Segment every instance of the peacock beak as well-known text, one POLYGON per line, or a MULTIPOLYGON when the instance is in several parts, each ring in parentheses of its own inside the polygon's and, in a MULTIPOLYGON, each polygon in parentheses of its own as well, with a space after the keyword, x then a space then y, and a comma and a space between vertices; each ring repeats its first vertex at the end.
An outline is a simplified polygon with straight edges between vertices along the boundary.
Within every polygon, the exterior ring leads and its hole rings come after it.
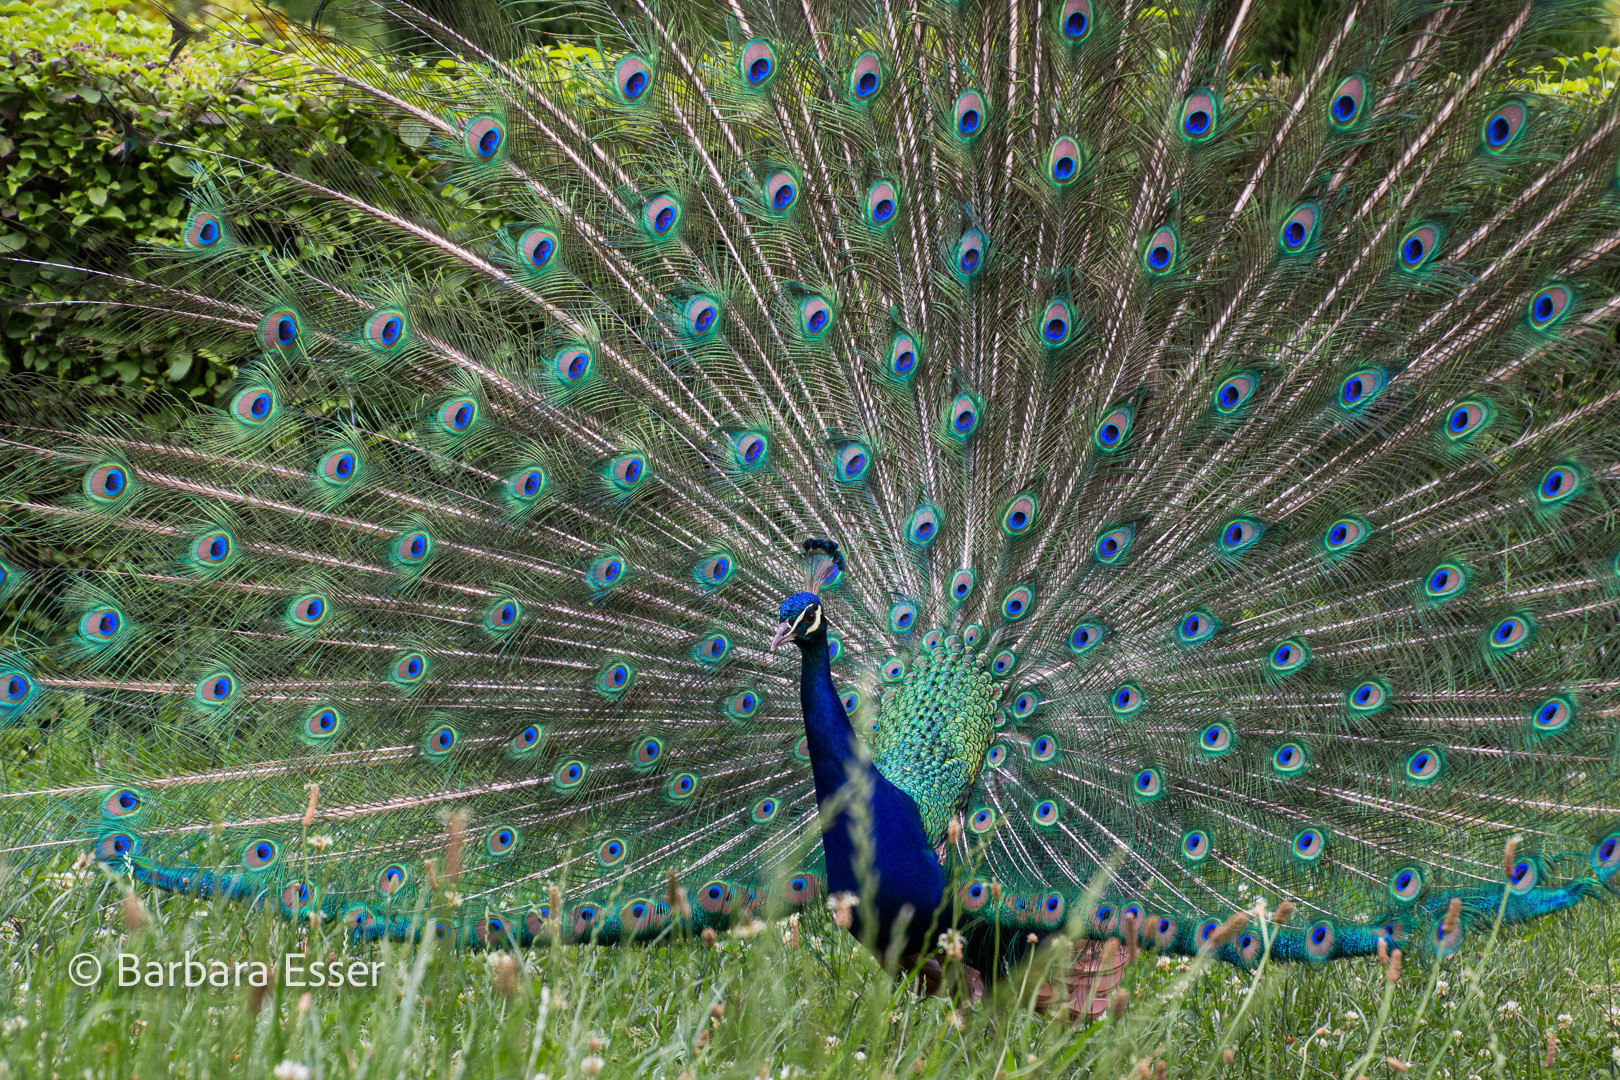
POLYGON ((777 627, 771 642, 770 649, 774 651, 786 640, 790 637, 796 624, 795 622, 781 621, 777 627))

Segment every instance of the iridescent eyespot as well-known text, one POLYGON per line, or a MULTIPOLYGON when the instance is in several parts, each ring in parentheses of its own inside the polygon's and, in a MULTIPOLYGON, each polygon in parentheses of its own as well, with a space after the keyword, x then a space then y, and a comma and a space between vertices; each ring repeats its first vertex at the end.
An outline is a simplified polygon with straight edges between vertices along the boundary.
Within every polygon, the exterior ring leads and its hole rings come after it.
POLYGON ((220 706, 229 703, 233 698, 237 689, 236 683, 232 676, 227 673, 219 673, 200 680, 196 690, 196 700, 204 706, 220 706))
POLYGON ((1214 722, 1205 727, 1199 737, 1199 748, 1204 754, 1218 756, 1230 750, 1233 744, 1233 736, 1229 726, 1220 722, 1214 722))
POLYGON ((752 716, 759 706, 759 697, 754 691, 744 690, 732 697, 728 704, 728 709, 736 718, 747 718, 752 716))
POLYGON ((1349 708, 1354 712, 1362 714, 1370 714, 1381 710, 1388 702, 1390 695, 1386 686, 1381 681, 1369 680, 1356 686, 1347 693, 1346 700, 1349 708))
POLYGON ((1519 859, 1508 872, 1509 887, 1516 894, 1521 895, 1532 891, 1539 882, 1541 874, 1540 868, 1534 859, 1519 859))
POLYGON ((405 340, 407 326, 405 314, 397 310, 386 310, 377 312, 370 316, 365 325, 364 334, 367 341, 376 348, 384 350, 391 350, 405 340))
POLYGON ((526 724, 513 738, 508 749, 514 754, 521 755, 533 750, 539 745, 543 732, 539 726, 534 724, 526 724))
POLYGON ((770 175, 765 181, 765 193, 767 202, 771 210, 776 213, 785 213, 796 201, 798 193, 798 185, 793 175, 785 171, 779 170, 770 175))
POLYGON ((719 307, 717 302, 709 296, 700 294, 688 300, 683 309, 684 330, 691 338, 701 338, 708 335, 719 325, 719 307))
POLYGON ((912 629, 918 613, 916 605, 908 601, 900 601, 891 606, 888 619, 890 630, 899 633, 908 632, 912 629))
POLYGON ((1301 831, 1295 835, 1292 845, 1292 850, 1297 857, 1306 861, 1314 861, 1319 858, 1325 849, 1326 837, 1322 829, 1310 828, 1301 831))
POLYGON ((1047 162, 1047 176, 1053 184, 1061 188, 1073 182, 1080 174, 1083 158, 1079 145, 1075 139, 1067 135, 1057 138, 1048 153, 1047 162))
POLYGON ((905 675, 905 664, 899 657, 889 657, 880 669, 881 678, 886 682, 900 682, 905 675))
POLYGON ((994 811, 987 807, 982 807, 975 810, 968 820, 968 826, 973 832, 981 834, 990 831, 996 821, 996 817, 994 811))
POLYGON ((1399 246, 1400 262, 1402 269, 1410 271, 1418 269, 1431 260, 1438 250, 1441 238, 1441 231, 1436 225, 1425 224, 1415 227, 1403 236, 1399 246))
POLYGON ((387 896, 392 896, 398 893, 407 883, 409 879, 409 871, 404 865, 395 864, 386 867, 378 874, 377 883, 378 891, 387 896))
POLYGON ((1109 696, 1109 707, 1118 716, 1130 716, 1141 710, 1145 703, 1145 698, 1139 688, 1133 684, 1126 683, 1116 687, 1109 696))
POLYGON ((733 464, 745 470, 756 468, 767 460, 768 440, 764 435, 753 432, 744 432, 732 436, 733 456, 733 464))
POLYGON ((831 324, 833 315, 832 307, 822 297, 814 296, 804 299, 799 306, 799 326, 802 333, 808 338, 815 339, 824 333, 831 324))
POLYGON ((553 784, 558 788, 564 790, 570 790, 578 787, 583 781, 587 772, 587 767, 584 762, 577 760, 571 760, 562 763, 555 769, 552 779, 553 784))
POLYGON ((229 560, 234 551, 231 534, 221 531, 204 535, 193 542, 191 552, 194 559, 200 564, 208 566, 217 566, 222 565, 229 560))
POLYGON ((647 463, 645 458, 639 454, 626 454, 611 462, 608 469, 608 478, 615 487, 622 491, 634 490, 645 480, 647 473, 647 463))
POLYGON ((1092 25, 1090 0, 1064 0, 1055 13, 1059 32, 1065 40, 1072 44, 1080 42, 1089 35, 1092 25))
POLYGON ((1467 587, 1467 576, 1461 567, 1453 563, 1443 563, 1431 570, 1424 580, 1424 592, 1431 599, 1448 599, 1461 593, 1467 587))
POLYGON ((863 102, 871 100, 882 89, 883 69, 880 58, 874 52, 866 52, 859 56, 852 67, 849 77, 849 88, 851 95, 855 100, 863 102))
POLYGON ((747 86, 754 89, 762 88, 770 81, 776 70, 776 58, 773 46, 768 40, 755 38, 744 45, 739 61, 740 72, 747 86))
POLYGON ((316 626, 324 621, 330 610, 329 602, 323 594, 312 593, 297 597, 289 602, 287 613, 292 622, 297 625, 311 627, 316 626))
POLYGON ((1030 756, 1037 761, 1048 761, 1055 757, 1058 748, 1055 738, 1050 735, 1041 735, 1030 744, 1030 756))
POLYGON ((498 601, 489 608, 485 617, 485 625, 488 630, 502 631, 512 628, 517 622, 521 614, 521 607, 514 599, 506 598, 498 601))
POLYGON ((837 456, 836 477, 841 481, 856 481, 862 479, 870 464, 870 453, 864 445, 857 443, 852 443, 842 447, 837 456))
POLYGON ((1315 235, 1318 223, 1319 211, 1316 203, 1306 202, 1297 207, 1281 227, 1278 234, 1279 244, 1284 252, 1296 254, 1305 250, 1315 235))
POLYGON ((982 627, 978 624, 969 624, 963 628, 963 640, 965 645, 970 648, 975 647, 978 643, 982 635, 982 627))
POLYGON ((101 464, 86 475, 83 485, 84 492, 93 500, 99 502, 114 502, 126 495, 131 486, 131 475, 124 466, 116 464, 101 464))
POLYGON ((358 458, 352 450, 345 448, 330 452, 322 458, 319 467, 319 477, 330 484, 341 486, 350 482, 356 476, 359 466, 358 458))
POLYGON ((431 552, 433 544, 429 534, 417 530, 403 536, 394 544, 394 554, 397 559, 408 564, 418 564, 424 561, 431 552))
POLYGON ((634 103, 642 99, 652 82, 653 70, 650 65, 644 58, 633 54, 624 56, 616 65, 614 80, 615 86, 625 102, 634 103))
POLYGON ((1447 417, 1445 428, 1447 437, 1453 441, 1467 438, 1483 426, 1491 418, 1491 411, 1487 403, 1474 401, 1462 401, 1453 406, 1447 417))
POLYGON ((1254 545, 1263 536, 1264 524, 1254 519, 1240 518, 1228 522, 1221 532, 1220 545, 1225 552, 1237 554, 1254 545))
POLYGON ((1178 240, 1174 231, 1168 227, 1161 227, 1151 235, 1144 247, 1143 256, 1145 268, 1153 275, 1162 275, 1168 273, 1174 268, 1178 245, 1178 240))
POLYGON ((1184 136, 1191 141, 1200 142, 1212 136, 1217 126, 1218 108, 1216 100, 1208 90, 1200 90, 1190 95, 1184 104, 1181 114, 1181 130, 1184 136))
POLYGON ((1230 415, 1238 411, 1249 399, 1258 385, 1258 376, 1248 371, 1228 378, 1219 385, 1214 394, 1214 406, 1221 415, 1230 415))
POLYGON ((680 203, 670 196, 666 194, 656 196, 648 200, 643 208, 643 219, 645 226, 652 235, 660 238, 668 236, 674 231, 680 219, 682 210, 680 203))
POLYGON ((424 744, 425 751, 431 757, 438 758, 448 754, 455 746, 459 738, 459 734, 454 728, 447 725, 440 725, 429 732, 424 744))
POLYGON ((623 840, 618 838, 612 838, 602 843, 598 850, 598 860, 602 866, 613 866, 624 860, 628 851, 627 846, 623 840))
POLYGON ((1324 547, 1330 552, 1343 552, 1352 549, 1364 540, 1370 531, 1366 525, 1356 519, 1346 518, 1333 523, 1324 534, 1323 541, 1324 547))
POLYGON ((494 160, 499 153, 505 141, 505 128, 498 119, 488 116, 475 118, 467 127, 464 136, 465 147, 478 161, 487 163, 494 160))
POLYGON ((960 569, 952 577, 949 588, 949 595, 954 602, 959 603, 966 601, 973 591, 976 585, 976 574, 970 569, 960 569))
POLYGON ((1308 764, 1308 756, 1302 746, 1296 743, 1285 743, 1274 750, 1271 759, 1272 768, 1278 773, 1285 776, 1296 775, 1305 769, 1308 764))
POLYGON ((1420 783, 1425 783, 1433 780, 1439 776, 1443 766, 1443 759, 1439 751, 1431 747, 1425 747, 1410 755, 1406 764, 1406 775, 1409 780, 1420 783))
POLYGON ((548 267, 559 246, 557 234, 550 229, 538 228, 529 230, 523 234, 519 241, 518 247, 525 265, 534 270, 542 270, 548 267))
POLYGON ((1489 634, 1489 644, 1492 649, 1499 652, 1511 652, 1529 643, 1534 628, 1533 621, 1526 615, 1514 615, 1503 619, 1496 624, 1489 634))
POLYGON ((1113 564, 1122 559, 1129 549, 1134 539, 1134 527, 1123 526, 1108 531, 1099 536, 1094 549, 1098 560, 1105 564, 1113 564))
MULTIPOLYGON (((1190 862, 1200 862, 1207 858, 1210 851, 1211 843, 1209 835, 1201 830, 1191 830, 1182 837, 1181 850, 1183 858, 1190 862)), ((1166 928, 1162 925, 1170 920, 1161 919, 1158 929, 1161 936, 1166 928)), ((1174 925, 1172 922, 1170 930, 1173 937, 1174 931, 1174 925)))
POLYGON ((88 612, 80 618, 78 625, 78 633, 81 639, 96 644, 105 644, 116 639, 124 628, 125 622, 119 610, 113 607, 100 607, 88 612))
POLYGON ((890 181, 879 181, 870 188, 866 197, 866 219, 873 227, 881 229, 892 223, 899 210, 899 200, 896 187, 890 181))
POLYGON ((105 815, 112 818, 125 818, 134 815, 141 807, 142 801, 138 792, 128 789, 121 789, 112 792, 104 798, 102 808, 105 815))
POLYGON ((1532 723, 1536 731, 1545 734, 1552 734, 1563 730, 1574 720, 1575 708, 1569 699, 1562 697, 1554 697, 1544 702, 1536 708, 1532 715, 1532 723))
POLYGON ((273 391, 260 387, 247 389, 235 395, 230 411, 238 421, 251 426, 263 425, 275 415, 277 402, 273 391))
POLYGON ((1068 640, 1068 645, 1071 651, 1078 655, 1084 654, 1093 648, 1103 639, 1107 632, 1105 626, 1092 622, 1082 622, 1072 630, 1068 640))
POLYGON ((1374 368, 1358 370, 1345 378, 1341 384, 1339 399, 1342 406, 1348 409, 1363 406, 1376 397, 1385 385, 1385 376, 1382 370, 1374 368))
POLYGON ((396 660, 392 670, 394 681, 402 683, 414 683, 419 681, 425 676, 427 668, 427 661, 424 655, 420 653, 409 653, 396 660))
POLYGON ((121 860, 134 853, 138 844, 135 838, 125 833, 117 833, 103 838, 97 843, 95 849, 96 857, 104 861, 114 861, 121 860))
POLYGON ((755 804, 751 814, 752 820, 758 823, 768 822, 776 816, 780 805, 775 798, 764 798, 755 804))
POLYGON ((992 896, 992 891, 989 885, 980 881, 975 881, 962 886, 959 892, 959 899, 964 909, 969 910, 977 910, 985 906, 992 896))
POLYGON ((1341 82, 1329 100, 1328 117, 1331 124, 1336 128, 1343 129, 1354 125, 1361 115, 1366 91, 1365 81, 1359 76, 1350 76, 1341 82))
POLYGON ((695 649, 694 655, 701 662, 716 663, 725 658, 730 648, 730 641, 724 634, 716 633, 702 638, 695 649))
POLYGON ((1297 640, 1290 639, 1279 643, 1271 649, 1268 660, 1272 670, 1281 673, 1288 673, 1302 668, 1310 659, 1309 651, 1303 643, 1297 640))
POLYGON ((965 142, 970 142, 982 132, 987 116, 987 108, 983 97, 977 90, 967 90, 960 94, 956 100, 954 108, 954 126, 958 138, 965 142))
POLYGON ((1137 797, 1144 800, 1152 800, 1162 795, 1165 789, 1162 777, 1158 770, 1153 768, 1144 768, 1137 772, 1133 778, 1132 789, 1137 797))
POLYGON ((1020 536, 1028 532, 1035 525, 1038 505, 1034 495, 1023 494, 1016 497, 1009 503, 1002 516, 1002 531, 1009 536, 1020 536))
POLYGON ((1056 824, 1060 817, 1059 806, 1052 800, 1048 799, 1037 802, 1032 811, 1032 818, 1037 825, 1048 827, 1056 824))
MULTIPOLYGON (((1322 960, 1332 957, 1336 941, 1336 934, 1333 925, 1324 919, 1312 925, 1305 933, 1306 950, 1311 959, 1322 960)), ((1302 850, 1296 841, 1296 853, 1307 859, 1315 858, 1302 850)))
POLYGON ((986 254, 987 243, 983 234, 976 229, 971 229, 963 233, 956 246, 953 261, 957 273, 965 279, 973 277, 983 266, 986 254))
POLYGON ((439 412, 439 421, 444 430, 451 434, 462 434, 471 429, 479 415, 479 406, 476 400, 469 398, 454 399, 442 406, 439 412))
POLYGON ((330 707, 321 707, 309 714, 305 722, 305 734, 314 739, 321 740, 328 739, 334 736, 342 725, 342 715, 330 707))
POLYGON ((1215 633, 1217 626, 1215 619, 1207 612, 1195 610, 1182 618, 1176 628, 1177 637, 1183 644, 1196 644, 1206 640, 1215 633))
POLYGON ((1481 141, 1484 149, 1493 154, 1502 152, 1516 139, 1523 127, 1528 115, 1525 105, 1521 101, 1513 100, 1504 104, 1487 117, 1481 126, 1481 141))
POLYGON ((683 800, 690 797, 695 791, 697 786, 697 779, 692 773, 681 773, 672 778, 666 789, 667 796, 676 800, 683 800))
POLYGON ((1005 759, 1007 751, 1004 745, 997 743, 989 747, 986 754, 986 763, 990 768, 999 767, 1005 759))
POLYGON ((1043 345, 1053 348, 1063 345, 1069 340, 1074 321, 1071 307, 1066 300, 1059 298, 1050 301, 1046 306, 1040 318, 1039 329, 1043 345))
POLYGON ((221 219, 215 215, 204 211, 197 211, 192 216, 183 235, 185 246, 199 250, 206 250, 217 247, 225 237, 225 228, 221 219))
POLYGON ((965 439, 975 430, 979 422, 980 414, 978 403, 971 395, 964 393, 958 395, 950 404, 946 415, 949 431, 952 436, 959 439, 965 439))
POLYGON ((276 862, 278 854, 278 846, 274 841, 267 839, 261 839, 249 843, 244 851, 241 862, 248 868, 254 870, 266 869, 276 862))
POLYGON ((519 834, 514 828, 507 826, 499 826, 489 831, 486 837, 486 849, 492 855, 504 855, 514 851, 518 844, 519 834))
POLYGON ((1389 893, 1391 898, 1401 903, 1409 903, 1420 895, 1424 886, 1424 876, 1417 867, 1404 867, 1394 872, 1389 881, 1389 893))
POLYGON ((1547 504, 1562 502, 1575 494, 1581 486, 1580 474, 1572 465, 1561 465, 1552 468, 1545 473, 1537 487, 1537 496, 1542 503, 1547 504))
POLYGON ((735 563, 729 553, 719 553, 709 557, 694 568, 694 577, 701 583, 711 586, 717 586, 727 581, 732 574, 735 563))
POLYGON ((1021 585, 1012 589, 1004 596, 1001 607, 1004 618, 1010 621, 1017 621, 1026 616, 1033 606, 1034 596, 1033 589, 1026 585, 1021 585))
POLYGON ((292 349, 297 342, 300 332, 300 324, 298 314, 290 309, 280 309, 269 312, 262 321, 259 331, 259 341, 266 350, 282 352, 292 349))
POLYGON ((907 539, 912 545, 925 548, 932 544, 938 537, 940 523, 938 511, 931 506, 924 506, 915 511, 907 527, 907 539))
POLYGON ((628 688, 634 680, 635 670, 624 661, 612 661, 600 668, 596 681, 597 690, 609 696, 616 696, 628 688))
POLYGON ((1573 293, 1569 288, 1560 285, 1544 288, 1533 297, 1527 306, 1527 317, 1531 326, 1538 330, 1546 330, 1556 323, 1563 315, 1573 299, 1573 293))
MULTIPOLYGON (((837 663, 841 657, 842 649, 842 643, 836 636, 829 636, 827 648, 829 663, 837 663)), ((890 615, 895 615, 892 611, 890 615)))
POLYGON ((906 383, 916 372, 920 350, 914 338, 910 334, 897 332, 892 339, 888 353, 885 374, 892 380, 899 383, 906 383))

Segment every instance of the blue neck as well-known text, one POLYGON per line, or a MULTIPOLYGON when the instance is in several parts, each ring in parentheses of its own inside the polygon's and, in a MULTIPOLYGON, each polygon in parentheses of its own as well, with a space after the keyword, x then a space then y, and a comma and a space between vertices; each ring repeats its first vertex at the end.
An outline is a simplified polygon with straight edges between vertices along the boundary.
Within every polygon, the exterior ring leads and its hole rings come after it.
MULTIPOLYGON (((880 947, 889 940, 890 930, 902 907, 909 904, 914 911, 907 935, 915 946, 922 941, 944 896, 945 875, 930 844, 915 802, 855 753, 855 734, 832 680, 824 633, 798 642, 802 655, 800 696, 818 805, 823 806, 848 783, 853 770, 864 773, 871 792, 869 810, 874 850, 873 868, 876 884, 875 910, 880 947)), ((853 817, 841 810, 833 822, 824 826, 822 840, 830 891, 863 894, 858 871, 853 817)), ((857 933, 873 913, 856 907, 857 933)))

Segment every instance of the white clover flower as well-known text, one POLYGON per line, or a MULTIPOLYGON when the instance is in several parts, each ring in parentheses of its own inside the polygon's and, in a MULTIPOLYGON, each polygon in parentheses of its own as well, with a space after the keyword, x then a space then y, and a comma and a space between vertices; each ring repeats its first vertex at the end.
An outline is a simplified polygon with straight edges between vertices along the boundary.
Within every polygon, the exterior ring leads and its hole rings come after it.
POLYGON ((1559 1031, 1570 1031, 1573 1021, 1573 1015, 1566 1013, 1559 1013, 1556 1018, 1559 1031))
POLYGON ((825 1048, 830 1051, 834 1049, 839 1044, 839 1039, 837 1035, 830 1034, 825 1037, 825 1048))
POLYGON ((867 1057, 866 1052, 857 1050, 853 1054, 854 1059, 857 1063, 861 1063, 865 1061, 867 1057))
POLYGON ((1521 1005, 1515 1000, 1510 999, 1498 1007, 1499 1014, 1506 1018, 1514 1018, 1523 1016, 1521 1005))
POLYGON ((275 1080, 309 1080, 311 1074, 309 1068, 304 1064, 290 1060, 284 1060, 273 1069, 275 1080))
POLYGON ((581 1060, 580 1065, 581 1071, 588 1076, 595 1076, 601 1073, 605 1064, 603 1058, 598 1055, 590 1055, 581 1060))

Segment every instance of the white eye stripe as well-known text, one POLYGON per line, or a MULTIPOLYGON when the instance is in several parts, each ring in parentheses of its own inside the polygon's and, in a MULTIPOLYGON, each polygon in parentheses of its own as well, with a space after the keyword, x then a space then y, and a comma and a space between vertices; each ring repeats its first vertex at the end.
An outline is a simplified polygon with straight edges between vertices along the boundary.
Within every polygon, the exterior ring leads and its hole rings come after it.
POLYGON ((812 634, 816 632, 821 623, 821 612, 819 606, 808 608, 806 613, 814 613, 814 621, 805 631, 806 634, 812 634))

